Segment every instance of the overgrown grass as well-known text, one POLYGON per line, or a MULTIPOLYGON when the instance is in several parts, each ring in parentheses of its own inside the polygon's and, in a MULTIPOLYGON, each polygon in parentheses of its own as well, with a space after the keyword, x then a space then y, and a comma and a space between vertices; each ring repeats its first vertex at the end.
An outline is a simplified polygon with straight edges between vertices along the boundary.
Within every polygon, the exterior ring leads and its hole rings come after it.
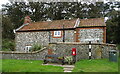
POLYGON ((2 60, 2 72, 63 72, 63 67, 61 67, 49 65, 45 66, 47 65, 42 65, 43 62, 42 61, 34 60, 10 60, 12 59, 8 60, 9 59, 5 60, 2 60))
POLYGON ((118 72, 118 63, 116 62, 111 62, 106 59, 99 59, 95 60, 82 60, 78 62, 75 64, 75 69, 74 67, 73 72, 118 72))

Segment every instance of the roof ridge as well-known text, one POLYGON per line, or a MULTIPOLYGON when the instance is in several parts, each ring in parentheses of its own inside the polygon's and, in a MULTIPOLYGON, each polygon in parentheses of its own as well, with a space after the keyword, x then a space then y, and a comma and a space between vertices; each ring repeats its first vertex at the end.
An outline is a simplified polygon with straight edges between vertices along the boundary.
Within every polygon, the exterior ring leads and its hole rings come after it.
POLYGON ((94 18, 82 19, 79 20, 87 20, 98 19, 104 19, 104 17, 99 17, 101 18, 94 18))
POLYGON ((48 22, 59 21, 71 20, 77 20, 79 18, 76 18, 72 19, 64 19, 58 20, 46 21, 40 21, 32 22, 30 23, 35 23, 44 22, 48 22))

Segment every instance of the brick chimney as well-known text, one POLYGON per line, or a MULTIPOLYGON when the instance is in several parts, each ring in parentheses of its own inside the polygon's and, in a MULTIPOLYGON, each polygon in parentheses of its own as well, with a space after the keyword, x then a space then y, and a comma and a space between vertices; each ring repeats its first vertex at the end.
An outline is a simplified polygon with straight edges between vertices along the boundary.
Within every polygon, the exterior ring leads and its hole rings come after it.
POLYGON ((31 19, 30 16, 26 16, 24 19, 24 24, 31 23, 31 19))

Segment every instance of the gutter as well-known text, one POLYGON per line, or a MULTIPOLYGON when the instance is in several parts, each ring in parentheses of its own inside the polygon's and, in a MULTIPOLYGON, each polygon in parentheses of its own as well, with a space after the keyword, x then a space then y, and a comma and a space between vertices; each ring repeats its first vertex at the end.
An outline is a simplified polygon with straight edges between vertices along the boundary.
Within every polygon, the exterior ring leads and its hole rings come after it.
MULTIPOLYGON (((45 31, 55 31, 62 30, 64 29, 42 29, 40 30, 27 30, 15 31, 18 32, 32 32, 45 31)), ((65 28, 64 30, 73 30, 77 28, 75 28, 65 28)))
POLYGON ((105 26, 80 26, 75 28, 87 28, 98 27, 107 27, 105 26))

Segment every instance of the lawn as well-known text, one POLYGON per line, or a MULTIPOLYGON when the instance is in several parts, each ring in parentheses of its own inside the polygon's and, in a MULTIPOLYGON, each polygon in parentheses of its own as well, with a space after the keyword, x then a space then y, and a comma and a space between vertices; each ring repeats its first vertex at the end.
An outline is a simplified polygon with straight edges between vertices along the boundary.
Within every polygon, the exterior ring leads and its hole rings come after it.
MULTIPOLYGON (((2 60, 2 72, 63 72, 63 67, 48 65, 42 65, 43 61, 35 60, 15 60, 9 59, 11 60, 5 59, 7 60, 2 60)), ((118 72, 118 63, 114 62, 107 61, 109 60, 107 59, 99 59, 95 60, 81 60, 75 63, 75 69, 74 67, 73 72, 118 72)), ((119 62, 120 64, 120 61, 119 62)))
POLYGON ((118 72, 118 63, 114 62, 111 62, 107 59, 98 59, 94 60, 82 60, 78 62, 75 64, 75 69, 74 67, 73 72, 118 72))
POLYGON ((50 66, 46 65, 48 66, 45 65, 42 65, 43 61, 37 60, 10 60, 12 59, 8 60, 9 59, 5 60, 2 60, 2 72, 63 72, 63 67, 54 66, 48 65, 50 66))

